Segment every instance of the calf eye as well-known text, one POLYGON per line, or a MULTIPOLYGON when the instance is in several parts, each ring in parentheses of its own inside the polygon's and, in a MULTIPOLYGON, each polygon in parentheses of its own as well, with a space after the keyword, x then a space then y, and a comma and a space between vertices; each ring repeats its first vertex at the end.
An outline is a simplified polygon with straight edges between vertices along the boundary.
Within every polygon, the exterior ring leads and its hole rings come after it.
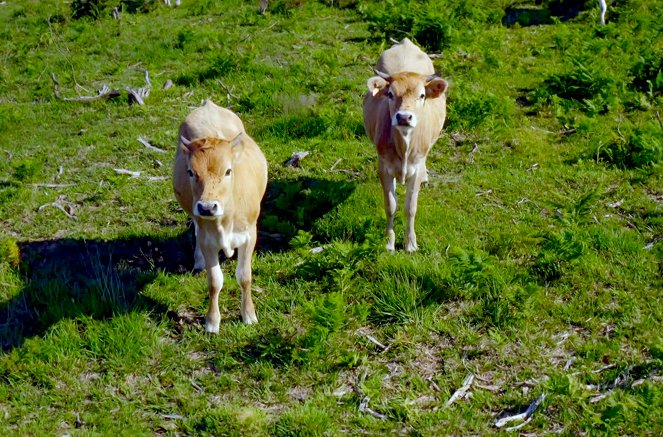
POLYGON ((227 176, 231 176, 229 175, 233 172, 232 171, 230 168, 226 170, 225 175, 227 176))
POLYGON ((420 95, 420 99, 424 99, 425 97, 425 93, 421 93, 420 95))
POLYGON ((387 95, 389 99, 393 99, 394 96, 392 92, 390 90, 387 94, 387 95))
POLYGON ((189 176, 189 177, 193 177, 194 176, 194 172, 190 169, 188 169, 187 172, 189 176))

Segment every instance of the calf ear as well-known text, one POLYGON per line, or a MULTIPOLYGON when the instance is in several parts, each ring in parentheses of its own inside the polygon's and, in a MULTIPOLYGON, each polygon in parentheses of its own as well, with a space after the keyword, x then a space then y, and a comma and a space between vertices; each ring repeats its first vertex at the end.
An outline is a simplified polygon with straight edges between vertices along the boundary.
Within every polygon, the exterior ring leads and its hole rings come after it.
POLYGON ((448 86, 447 81, 440 77, 436 75, 432 75, 427 78, 426 89, 426 98, 436 98, 443 94, 446 90, 448 86))
POLYGON ((234 158, 237 158, 240 154, 243 149, 241 145, 243 142, 244 137, 243 132, 240 132, 237 136, 230 141, 231 148, 233 155, 234 158))
POLYGON ((243 141, 243 132, 240 132, 237 136, 230 141, 231 147, 235 148, 240 145, 243 141))
POLYGON ((368 90, 373 97, 384 91, 388 85, 388 81, 383 78, 384 77, 379 76, 375 76, 370 78, 367 82, 368 90))

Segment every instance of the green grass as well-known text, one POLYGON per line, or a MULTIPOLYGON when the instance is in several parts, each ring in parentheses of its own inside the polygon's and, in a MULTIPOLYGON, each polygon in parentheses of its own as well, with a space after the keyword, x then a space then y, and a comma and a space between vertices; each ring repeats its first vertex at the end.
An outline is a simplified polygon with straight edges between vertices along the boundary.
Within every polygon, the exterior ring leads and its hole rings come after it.
MULTIPOLYGON (((156 1, 23 1, 0 5, 0 201, 0 430, 7 435, 111 434, 274 435, 440 435, 495 434, 497 419, 522 412, 543 393, 546 399, 520 432, 607 435, 657 435, 663 432, 663 305, 663 97, 661 1, 619 1, 609 7, 606 26, 598 25, 598 6, 589 0, 574 19, 554 15, 541 26, 502 25, 508 1, 273 1, 263 16, 256 2, 187 0, 177 9, 156 1), (175 200, 169 179, 181 120, 206 97, 237 112, 268 158, 270 179, 260 221, 259 248, 254 258, 254 296, 260 324, 242 325, 233 259, 223 261, 226 284, 220 298, 221 333, 206 336, 201 320, 207 306, 205 275, 193 275, 193 233, 175 200), (406 35, 436 54, 435 67, 450 82, 447 129, 428 157, 429 185, 421 191, 417 221, 419 252, 387 254, 383 248, 384 214, 374 149, 362 130, 362 97, 380 51, 406 35), (51 74, 57 76, 62 97, 93 96, 102 85, 120 89, 120 98, 87 102, 56 100, 51 74), (128 105, 125 87, 142 87, 147 69, 153 86, 144 106, 128 105), (445 405, 470 372, 476 376, 468 397, 445 405), (310 151, 299 169, 282 165, 296 151, 310 151), (169 153, 160 154, 141 145, 138 136, 169 153), (116 172, 118 168, 142 172, 136 179, 116 172), (108 14, 121 3, 120 21, 108 14)), ((395 232, 405 233, 401 207, 395 232)), ((561 2, 543 1, 539 7, 556 7, 561 2)))

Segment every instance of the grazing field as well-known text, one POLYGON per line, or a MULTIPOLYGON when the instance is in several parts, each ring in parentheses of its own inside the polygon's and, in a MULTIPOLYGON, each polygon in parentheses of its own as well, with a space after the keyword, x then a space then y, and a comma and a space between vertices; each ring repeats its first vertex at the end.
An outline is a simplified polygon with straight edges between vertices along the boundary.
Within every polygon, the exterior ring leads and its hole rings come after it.
POLYGON ((271 1, 262 15, 257 1, 183 0, 179 8, 154 0, 7 0, 0 7, 0 435, 172 434, 211 435, 481 435, 499 433, 547 434, 662 435, 663 422, 663 0, 614 0, 601 26, 598 2, 485 0, 271 1), (269 181, 259 225, 253 289, 259 325, 241 324, 234 258, 221 264, 227 278, 220 299, 222 321, 219 335, 204 334, 207 275, 193 273, 193 230, 172 193, 171 173, 180 121, 207 97, 237 112, 269 161, 269 181), (406 35, 433 55, 436 69, 450 83, 446 129, 428 157, 429 183, 420 193, 417 226, 419 251, 411 256, 403 252, 404 219, 399 207, 396 253, 385 251, 385 222, 375 149, 364 133, 361 103, 380 52, 406 35), (297 166, 284 165, 294 152, 310 152, 297 166), (130 103, 128 88, 138 89, 144 104, 130 103), (89 101, 106 85, 111 95, 89 101))

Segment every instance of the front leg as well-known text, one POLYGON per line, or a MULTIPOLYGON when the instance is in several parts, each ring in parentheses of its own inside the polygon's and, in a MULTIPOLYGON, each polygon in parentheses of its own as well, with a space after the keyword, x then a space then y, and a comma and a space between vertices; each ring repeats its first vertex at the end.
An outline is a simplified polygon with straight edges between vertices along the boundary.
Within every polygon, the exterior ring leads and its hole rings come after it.
POLYGON ((215 247, 210 247, 209 245, 201 244, 200 237, 197 242, 200 246, 204 257, 207 274, 208 284, 209 306, 206 318, 206 332, 211 333, 219 333, 220 315, 218 302, 219 294, 223 286, 224 278, 223 273, 220 267, 218 255, 219 249, 215 247))
POLYGON ((389 252, 394 252, 395 246, 394 219, 397 207, 395 178, 389 174, 386 168, 380 163, 379 173, 383 191, 385 214, 386 212, 386 235, 387 239, 386 248, 389 252))
POLYGON ((247 324, 253 324, 258 322, 252 298, 251 290, 252 278, 252 256, 256 242, 257 229, 254 223, 249 232, 249 238, 247 242, 238 248, 238 256, 236 273, 236 277, 241 289, 241 305, 240 310, 243 321, 247 324))
POLYGON ((418 196, 422 179, 423 179, 422 170, 425 171, 425 163, 422 165, 418 165, 417 170, 413 176, 408 179, 407 184, 407 188, 405 202, 405 211, 407 226, 404 247, 408 253, 412 253, 418 249, 415 228, 415 218, 417 210, 418 196))
POLYGON ((193 222, 194 226, 195 237, 196 245, 195 243, 194 260, 194 272, 198 272, 202 271, 205 267, 205 259, 199 244, 198 239, 199 228, 198 224, 194 218, 193 222))

